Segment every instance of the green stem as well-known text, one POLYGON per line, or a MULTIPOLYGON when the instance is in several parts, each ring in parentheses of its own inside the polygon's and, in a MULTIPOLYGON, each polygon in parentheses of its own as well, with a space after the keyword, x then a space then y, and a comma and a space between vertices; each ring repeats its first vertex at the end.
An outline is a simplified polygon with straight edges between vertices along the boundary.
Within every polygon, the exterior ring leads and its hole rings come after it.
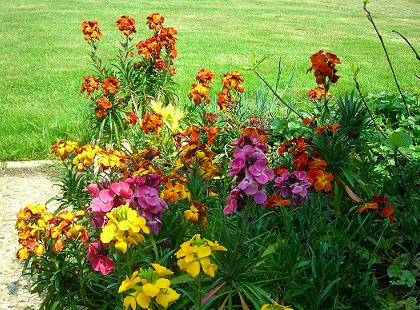
POLYGON ((155 258, 156 262, 160 262, 159 255, 159 254, 155 240, 152 233, 151 235, 150 233, 151 240, 153 251, 155 255, 155 258))
POLYGON ((196 301, 197 309, 200 310, 202 309, 201 300, 201 296, 202 282, 202 278, 201 274, 199 274, 197 280, 197 285, 198 289, 197 290, 196 301))

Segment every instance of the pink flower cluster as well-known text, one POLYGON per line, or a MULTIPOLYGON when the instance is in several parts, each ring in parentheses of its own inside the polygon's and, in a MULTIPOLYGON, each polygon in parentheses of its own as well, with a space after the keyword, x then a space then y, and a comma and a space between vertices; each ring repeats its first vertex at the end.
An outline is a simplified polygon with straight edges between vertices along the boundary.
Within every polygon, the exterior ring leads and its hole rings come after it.
POLYGON ((292 203, 295 205, 300 205, 307 200, 307 191, 312 185, 307 179, 307 173, 304 171, 294 171, 291 175, 287 169, 277 169, 276 172, 277 176, 274 181, 274 186, 277 187, 280 194, 283 198, 288 198, 290 195, 292 198, 292 203))
POLYGON ((105 215, 115 207, 128 203, 133 208, 137 210, 139 215, 146 218, 148 226, 153 234, 159 231, 163 214, 163 209, 168 208, 167 204, 163 200, 159 198, 160 175, 156 173, 139 176, 135 176, 116 183, 108 184, 104 182, 97 184, 90 184, 87 189, 93 197, 89 207, 92 212, 92 222, 95 227, 103 227, 106 223, 107 219, 105 215))
POLYGON ((230 214, 237 210, 241 210, 246 203, 248 197, 253 195, 254 202, 260 205, 264 204, 267 198, 264 185, 274 179, 274 172, 267 167, 268 161, 264 154, 268 151, 268 146, 262 142, 260 136, 256 134, 252 134, 243 136, 232 143, 236 148, 233 154, 233 159, 230 163, 230 168, 228 175, 237 177, 235 186, 226 199, 227 205, 224 210, 224 214, 230 214))

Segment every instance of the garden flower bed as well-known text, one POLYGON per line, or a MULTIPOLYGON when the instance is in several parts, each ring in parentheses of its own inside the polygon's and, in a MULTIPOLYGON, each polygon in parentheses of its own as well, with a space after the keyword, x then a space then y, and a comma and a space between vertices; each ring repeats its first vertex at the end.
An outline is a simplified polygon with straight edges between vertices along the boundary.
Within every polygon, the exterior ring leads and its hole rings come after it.
POLYGON ((363 97, 355 77, 357 93, 334 94, 334 85, 339 82, 339 69, 342 59, 330 52, 319 50, 309 57, 307 77, 314 80, 314 88, 308 91, 308 102, 304 111, 283 98, 278 82, 273 86, 259 72, 260 59, 255 59, 248 69, 260 77, 267 88, 257 93, 255 109, 245 94, 245 82, 240 71, 233 70, 222 75, 221 82, 209 68, 199 69, 188 95, 189 104, 180 105, 174 90, 177 33, 159 13, 151 13, 146 20, 151 36, 135 44, 136 22, 131 16, 121 16, 115 23, 122 36, 117 59, 112 65, 105 65, 99 56, 102 31, 97 21, 84 21, 81 26, 84 38, 89 45, 95 74, 84 77, 81 89, 90 104, 91 144, 81 145, 74 141, 58 141, 50 151, 62 161, 62 171, 57 180, 62 194, 54 199, 59 206, 53 214, 43 205, 29 205, 19 211, 16 225, 20 247, 16 256, 25 262, 25 272, 33 277, 33 292, 43 293, 42 308, 135 309, 298 309, 414 307, 418 293, 419 235, 418 226, 419 108, 414 95, 393 98, 391 107, 372 103, 385 101, 380 97, 363 97), (211 89, 217 89, 217 96, 211 96, 211 89))

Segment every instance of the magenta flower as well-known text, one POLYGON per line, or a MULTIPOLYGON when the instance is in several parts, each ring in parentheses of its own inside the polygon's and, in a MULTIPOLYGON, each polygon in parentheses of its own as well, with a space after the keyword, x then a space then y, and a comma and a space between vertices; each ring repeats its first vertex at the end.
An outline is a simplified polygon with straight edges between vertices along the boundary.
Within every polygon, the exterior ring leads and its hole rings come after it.
POLYGON ((106 255, 108 251, 107 247, 103 243, 99 242, 94 242, 89 244, 88 252, 86 258, 91 262, 93 270, 100 272, 104 275, 111 273, 115 266, 114 262, 108 257, 106 255))
POLYGON ((270 181, 274 179, 274 173, 272 170, 267 167, 268 160, 266 159, 259 159, 261 160, 257 160, 254 164, 249 166, 249 172, 255 179, 259 184, 263 185, 270 181))

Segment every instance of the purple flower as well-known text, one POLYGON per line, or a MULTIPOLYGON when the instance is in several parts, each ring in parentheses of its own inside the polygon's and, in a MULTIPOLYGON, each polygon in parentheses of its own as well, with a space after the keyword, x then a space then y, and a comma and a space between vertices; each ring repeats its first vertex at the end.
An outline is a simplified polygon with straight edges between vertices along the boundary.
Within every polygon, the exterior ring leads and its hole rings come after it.
POLYGON ((257 161, 256 160, 255 164, 249 166, 249 173, 254 176, 255 180, 260 184, 263 185, 267 183, 269 181, 273 180, 274 176, 274 172, 266 166, 268 162, 267 159, 261 159, 257 161))

